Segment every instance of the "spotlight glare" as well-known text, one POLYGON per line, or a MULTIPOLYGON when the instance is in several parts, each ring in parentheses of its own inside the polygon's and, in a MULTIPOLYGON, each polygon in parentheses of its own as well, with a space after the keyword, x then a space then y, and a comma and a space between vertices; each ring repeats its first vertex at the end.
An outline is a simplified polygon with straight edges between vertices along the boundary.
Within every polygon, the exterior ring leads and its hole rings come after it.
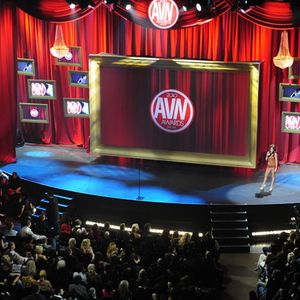
POLYGON ((185 13, 187 10, 187 6, 185 5, 183 5, 182 8, 185 13))
POLYGON ((70 3, 69 7, 71 8, 69 9, 73 9, 77 6, 76 5, 75 3, 70 3))
POLYGON ((200 3, 197 3, 196 5, 196 9, 200 12, 202 9, 202 7, 200 3))
POLYGON ((125 8, 126 10, 130 10, 132 6, 130 5, 132 4, 126 4, 125 8))

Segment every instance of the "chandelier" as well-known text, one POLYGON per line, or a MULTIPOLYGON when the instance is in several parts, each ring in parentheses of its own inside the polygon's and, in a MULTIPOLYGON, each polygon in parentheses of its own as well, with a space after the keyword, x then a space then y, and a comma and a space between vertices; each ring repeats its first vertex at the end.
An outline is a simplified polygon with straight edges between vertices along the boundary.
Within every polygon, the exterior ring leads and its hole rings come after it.
POLYGON ((281 40, 279 50, 277 56, 273 58, 274 65, 282 69, 292 66, 294 59, 290 54, 289 49, 288 39, 288 35, 287 31, 283 31, 281 34, 281 40))
POLYGON ((56 25, 55 38, 54 44, 50 50, 51 54, 59 59, 63 58, 64 57, 68 57, 69 53, 69 48, 65 45, 63 36, 62 29, 61 25, 56 25))

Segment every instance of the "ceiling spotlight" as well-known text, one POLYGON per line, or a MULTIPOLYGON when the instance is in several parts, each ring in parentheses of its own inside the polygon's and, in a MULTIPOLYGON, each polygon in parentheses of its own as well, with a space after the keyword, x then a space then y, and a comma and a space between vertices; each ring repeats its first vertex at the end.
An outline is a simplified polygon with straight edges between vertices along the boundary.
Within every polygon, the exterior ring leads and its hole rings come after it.
POLYGON ((80 8, 83 10, 85 10, 89 8, 94 8, 95 6, 95 4, 93 0, 77 0, 80 8))
POLYGON ((187 10, 188 10, 186 5, 183 5, 182 8, 185 13, 187 10))
POLYGON ((96 4, 92 1, 88 1, 88 8, 95 8, 96 4))
POLYGON ((130 10, 132 7, 132 1, 125 0, 121 0, 120 3, 120 5, 124 7, 126 10, 130 10))
POLYGON ((198 3, 200 2, 196 3, 196 7, 197 11, 201 12, 202 11, 202 7, 200 3, 198 3))
POLYGON ((76 0, 66 0, 66 1, 69 5, 70 9, 74 9, 78 3, 76 0))
POLYGON ((104 0, 104 3, 109 5, 110 4, 114 4, 118 1, 114 0, 104 0))

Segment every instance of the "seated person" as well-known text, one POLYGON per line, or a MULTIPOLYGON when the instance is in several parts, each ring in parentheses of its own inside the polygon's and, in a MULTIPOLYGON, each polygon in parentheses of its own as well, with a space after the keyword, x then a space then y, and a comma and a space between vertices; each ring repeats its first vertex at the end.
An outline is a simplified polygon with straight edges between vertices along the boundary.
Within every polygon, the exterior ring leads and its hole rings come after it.
POLYGON ((21 238, 25 238, 29 236, 31 236, 35 242, 39 240, 44 242, 45 243, 47 239, 48 238, 44 235, 40 235, 33 233, 33 231, 31 229, 31 220, 27 220, 29 219, 25 220, 24 226, 21 229, 19 233, 19 235, 21 238))

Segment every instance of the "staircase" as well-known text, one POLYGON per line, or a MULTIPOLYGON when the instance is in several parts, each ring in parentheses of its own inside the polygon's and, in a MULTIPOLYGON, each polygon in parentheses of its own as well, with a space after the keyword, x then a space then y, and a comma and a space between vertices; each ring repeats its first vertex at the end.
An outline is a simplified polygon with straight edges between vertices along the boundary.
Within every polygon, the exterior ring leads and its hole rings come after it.
POLYGON ((250 243, 247 214, 246 206, 211 206, 210 212, 210 216, 211 228, 212 236, 220 243, 221 252, 249 252, 250 248, 250 243))
MULTIPOLYGON (((70 205, 71 205, 73 198, 64 196, 62 195, 54 194, 54 197, 56 197, 58 202, 58 206, 60 218, 62 217, 70 205)), ((36 206, 36 210, 35 214, 32 215, 35 217, 39 217, 39 215, 43 212, 45 212, 48 205, 49 201, 48 199, 43 198, 39 200, 37 205, 36 206)))

